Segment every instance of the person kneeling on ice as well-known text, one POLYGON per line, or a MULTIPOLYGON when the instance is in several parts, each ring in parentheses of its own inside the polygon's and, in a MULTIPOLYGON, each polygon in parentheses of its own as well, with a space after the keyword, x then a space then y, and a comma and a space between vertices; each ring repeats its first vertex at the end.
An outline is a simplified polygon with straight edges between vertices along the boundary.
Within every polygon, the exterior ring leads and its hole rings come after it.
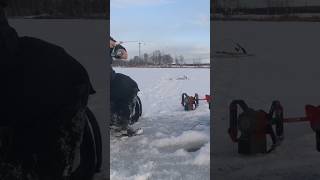
MULTIPOLYGON (((111 76, 110 93, 111 94, 110 98, 111 102, 111 112, 112 114, 110 127, 116 132, 117 136, 133 136, 142 133, 141 129, 134 129, 129 125, 131 125, 138 121, 138 120, 141 115, 142 108, 140 99, 137 95, 139 91, 137 83, 132 79, 130 77, 120 73, 116 73, 112 68, 111 76)), ((117 59, 126 60, 128 57, 127 50, 116 41, 110 37, 110 48, 111 62, 113 58, 117 59)))
POLYGON ((98 137, 90 132, 94 125, 89 123, 94 116, 88 112, 87 106, 89 95, 94 93, 88 74, 84 67, 62 48, 39 39, 28 37, 19 37, 15 30, 9 25, 3 9, 7 4, 7 0, 0 0, 0 78, 1 85, 0 92, 2 105, 0 123, 0 180, 61 180, 65 179, 78 180, 91 180, 96 172, 100 170, 101 160, 101 152, 98 145, 102 143, 92 137, 98 137))

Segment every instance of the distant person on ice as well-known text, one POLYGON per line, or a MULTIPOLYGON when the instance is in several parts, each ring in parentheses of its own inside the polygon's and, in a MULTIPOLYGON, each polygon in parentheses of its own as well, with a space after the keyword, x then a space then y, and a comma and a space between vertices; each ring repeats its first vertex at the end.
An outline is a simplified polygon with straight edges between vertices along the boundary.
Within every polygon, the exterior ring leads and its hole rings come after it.
POLYGON ((94 93, 86 70, 79 62, 72 57, 62 48, 39 39, 28 37, 19 37, 15 30, 9 26, 8 22, 5 16, 4 8, 7 4, 7 0, 0 0, 0 78, 1 86, 0 90, 2 109, 1 107, 0 130, 0 180, 16 180, 20 179, 29 180, 33 179, 44 180, 56 180, 69 179, 88 180, 92 179, 96 166, 87 162, 90 157, 82 151, 82 142, 86 139, 84 131, 87 126, 86 111, 89 95, 94 93), (82 156, 87 157, 82 160, 82 156))

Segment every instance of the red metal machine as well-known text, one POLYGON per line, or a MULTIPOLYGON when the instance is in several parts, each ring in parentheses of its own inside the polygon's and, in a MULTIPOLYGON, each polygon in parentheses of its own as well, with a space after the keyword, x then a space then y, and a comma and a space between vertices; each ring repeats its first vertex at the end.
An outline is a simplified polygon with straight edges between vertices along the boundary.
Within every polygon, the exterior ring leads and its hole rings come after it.
POLYGON ((207 101, 209 105, 209 110, 211 107, 211 96, 206 94, 204 98, 199 98, 199 96, 196 92, 195 95, 196 96, 190 96, 185 93, 183 93, 182 96, 181 100, 181 104, 184 108, 185 111, 195 110, 199 105, 199 101, 203 100, 207 101))
POLYGON ((288 118, 283 118, 283 108, 279 101, 273 101, 270 109, 268 113, 262 110, 255 110, 248 107, 246 103, 242 100, 234 100, 230 105, 229 109, 230 111, 230 123, 229 127, 228 132, 233 142, 238 143, 238 153, 243 154, 268 153, 275 149, 280 143, 283 139, 284 128, 283 124, 286 123, 302 122, 307 121, 311 123, 311 127, 316 134, 316 146, 318 151, 320 151, 320 106, 316 107, 311 105, 305 105, 305 111, 306 117, 288 118), (270 135, 272 142, 271 148, 267 149, 267 135, 270 135), (238 114, 238 106, 242 109, 242 113, 238 114), (238 138, 238 129, 242 133, 238 138))

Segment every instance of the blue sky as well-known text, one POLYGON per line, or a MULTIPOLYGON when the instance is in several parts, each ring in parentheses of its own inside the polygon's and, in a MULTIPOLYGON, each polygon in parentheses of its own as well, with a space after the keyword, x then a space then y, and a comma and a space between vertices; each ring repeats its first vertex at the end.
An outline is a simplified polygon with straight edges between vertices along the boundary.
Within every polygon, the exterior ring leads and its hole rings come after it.
MULTIPOLYGON (((111 19, 110 24, 111 36, 117 40, 122 41, 144 41, 146 44, 141 46, 141 53, 150 53, 155 50, 159 50, 174 55, 183 55, 190 63, 195 58, 201 58, 203 62, 208 62, 210 54, 210 0, 110 0, 111 8, 111 19)), ((138 55, 138 43, 129 43, 124 44, 128 51, 130 57, 138 55)))

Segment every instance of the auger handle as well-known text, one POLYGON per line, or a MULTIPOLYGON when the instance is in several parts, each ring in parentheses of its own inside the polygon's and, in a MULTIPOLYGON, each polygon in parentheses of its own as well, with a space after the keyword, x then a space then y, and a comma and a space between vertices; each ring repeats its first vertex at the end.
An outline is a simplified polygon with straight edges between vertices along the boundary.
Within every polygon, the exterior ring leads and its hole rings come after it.
POLYGON ((284 117, 283 122, 288 123, 303 122, 304 122, 308 121, 309 123, 309 121, 310 120, 305 117, 298 117, 294 118, 285 118, 284 117))
POLYGON ((185 103, 185 98, 189 96, 185 93, 183 93, 181 97, 181 105, 184 106, 185 106, 185 105, 186 101, 185 103))
POLYGON ((316 145, 317 151, 319 151, 320 153, 320 131, 317 131, 316 134, 316 145))
POLYGON ((229 107, 229 126, 228 133, 233 142, 238 142, 238 136, 237 138, 238 132, 238 106, 240 106, 243 111, 247 111, 249 108, 246 103, 242 100, 235 100, 233 101, 232 101, 229 107))
POLYGON ((283 137, 284 130, 283 123, 284 122, 283 111, 284 111, 282 106, 280 102, 276 100, 274 102, 273 100, 269 113, 269 118, 272 118, 275 114, 276 135, 279 137, 283 137))

